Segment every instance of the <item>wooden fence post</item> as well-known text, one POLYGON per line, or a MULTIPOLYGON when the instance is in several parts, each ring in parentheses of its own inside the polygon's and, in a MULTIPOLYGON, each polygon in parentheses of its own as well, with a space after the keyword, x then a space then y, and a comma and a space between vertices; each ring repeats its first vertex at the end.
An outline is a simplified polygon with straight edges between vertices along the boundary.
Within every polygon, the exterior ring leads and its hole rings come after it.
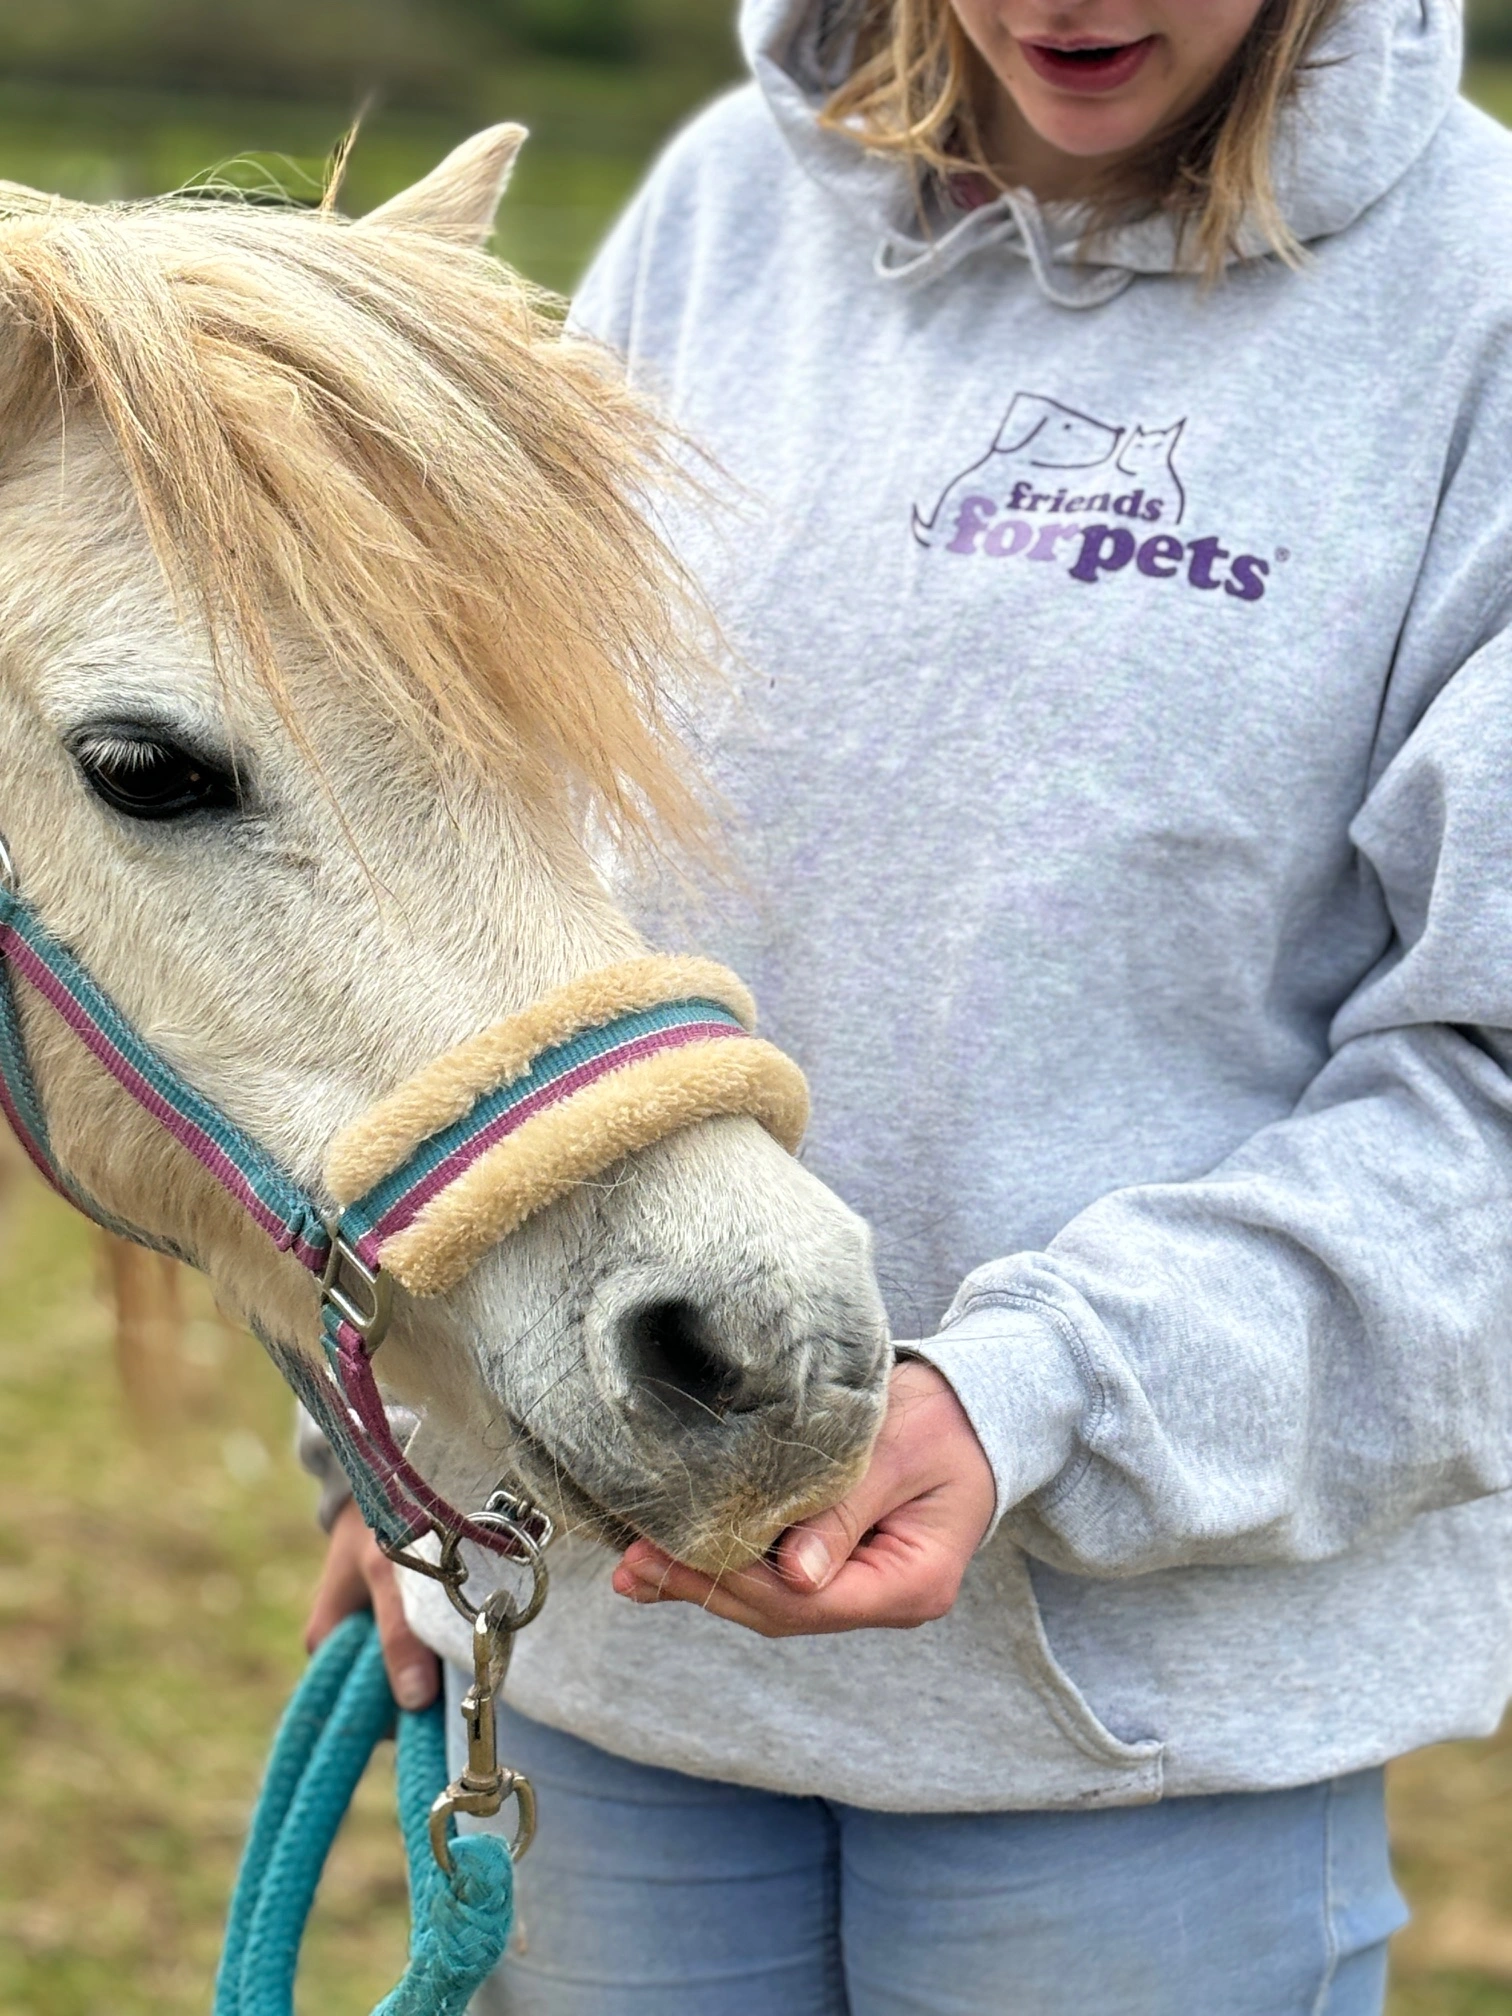
POLYGON ((178 1419, 183 1414, 183 1313, 179 1263, 101 1231, 98 1235, 103 1282, 115 1314, 115 1356, 123 1395, 137 1426, 147 1429, 178 1419))

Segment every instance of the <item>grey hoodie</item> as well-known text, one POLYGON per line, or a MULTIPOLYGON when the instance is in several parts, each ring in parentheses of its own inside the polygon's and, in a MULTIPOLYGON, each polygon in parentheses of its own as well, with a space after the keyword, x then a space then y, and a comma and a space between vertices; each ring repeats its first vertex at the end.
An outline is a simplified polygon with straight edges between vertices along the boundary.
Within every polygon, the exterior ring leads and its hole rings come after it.
MULTIPOLYGON (((1284 125, 1277 186, 1309 262, 1244 261, 1210 294, 1173 270, 1170 230, 1141 224, 1079 263, 1077 220, 1012 196, 973 210, 920 206, 900 170, 815 127, 814 110, 845 57, 842 8, 753 0, 745 26, 756 78, 676 140, 602 254, 576 306, 745 490, 739 509, 674 522, 749 670, 743 693, 700 723, 752 883, 701 935, 754 983, 771 1033, 807 1066, 815 1097, 809 1163, 871 1221, 895 1326, 953 1381, 995 1467, 999 1518, 949 1616, 916 1632, 768 1643, 682 1605, 639 1610, 609 1593, 607 1555, 568 1551, 513 1670, 517 1706, 621 1753, 684 1770, 893 1809, 1087 1805, 1314 1780, 1496 1722, 1512 1680, 1512 383, 1512 142, 1456 97, 1460 22, 1446 0, 1354 0, 1284 125)), ((454 1642, 421 1596, 427 1635, 454 1642)))

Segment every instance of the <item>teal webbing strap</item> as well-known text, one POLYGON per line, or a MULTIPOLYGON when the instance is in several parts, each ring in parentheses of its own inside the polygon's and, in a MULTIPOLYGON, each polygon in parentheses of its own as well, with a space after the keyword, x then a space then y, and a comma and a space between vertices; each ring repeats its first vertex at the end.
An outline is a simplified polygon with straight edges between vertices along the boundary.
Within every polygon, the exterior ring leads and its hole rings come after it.
POLYGON ((275 1740, 237 1881, 216 1988, 214 2016, 293 2016, 295 1978, 302 1936, 325 1860, 371 1751, 398 1719, 398 1809, 408 1857, 412 1926, 406 1974, 373 2016, 462 2016, 468 2002, 505 1951, 513 1916, 512 1867, 506 1845, 493 1835, 473 1835, 452 1841, 453 1874, 448 1878, 436 1865, 427 1836, 430 1807, 447 1780, 441 1703, 417 1714, 395 1709, 370 1613, 345 1619, 319 1648, 286 1710, 275 1740))
MULTIPOLYGON (((29 905, 0 876, 0 956, 8 970, 20 974, 131 1098, 191 1154, 264 1230, 280 1250, 292 1250, 313 1272, 321 1272, 331 1244, 315 1202, 253 1139, 199 1093, 138 1032, 65 945, 52 936, 29 905)), ((47 1175, 52 1167, 51 1151, 13 1006, 0 1019, 0 1073, 5 1079, 3 1102, 28 1151, 47 1175)), ((68 1190, 82 1210, 99 1217, 89 1199, 68 1190)))

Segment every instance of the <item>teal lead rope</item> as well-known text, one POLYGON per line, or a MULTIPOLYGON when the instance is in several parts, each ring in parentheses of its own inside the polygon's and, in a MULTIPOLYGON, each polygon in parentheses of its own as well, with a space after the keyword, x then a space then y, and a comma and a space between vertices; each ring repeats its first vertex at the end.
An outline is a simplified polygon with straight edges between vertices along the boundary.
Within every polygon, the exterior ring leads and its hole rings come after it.
POLYGON ((280 1722, 237 1879, 217 1982, 213 2016, 293 2016, 295 1976, 305 1925, 327 1855, 372 1751, 398 1719, 398 1807, 408 1862, 412 1924, 408 1965, 402 1979, 373 2016, 463 2016, 467 2003, 504 1953, 513 1919, 513 1868, 505 1843, 494 1835, 472 1835, 450 1841, 451 1874, 442 1873, 428 1836, 429 1812, 447 1777, 442 1706, 417 1713, 395 1709, 371 1615, 363 1613, 345 1619, 318 1649, 280 1722))

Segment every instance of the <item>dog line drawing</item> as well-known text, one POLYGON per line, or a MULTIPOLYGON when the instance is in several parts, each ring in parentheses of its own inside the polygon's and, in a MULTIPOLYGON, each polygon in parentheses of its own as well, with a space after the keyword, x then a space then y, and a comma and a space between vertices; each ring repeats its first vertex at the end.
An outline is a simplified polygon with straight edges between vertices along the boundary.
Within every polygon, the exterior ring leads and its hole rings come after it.
POLYGON ((1186 421, 1157 430, 1115 427, 1042 395, 1016 392, 990 449, 949 482, 927 518, 914 506, 911 525, 917 543, 927 547, 947 542, 953 535, 962 505, 968 497, 985 498, 1005 509, 1016 486, 1027 483, 1035 494, 1062 492, 1083 472, 1108 470, 1107 480, 1100 486, 1086 476, 1078 487, 1084 490, 1127 488, 1130 482, 1160 507, 1153 517, 1163 524, 1180 523, 1186 496, 1171 460, 1186 421))

